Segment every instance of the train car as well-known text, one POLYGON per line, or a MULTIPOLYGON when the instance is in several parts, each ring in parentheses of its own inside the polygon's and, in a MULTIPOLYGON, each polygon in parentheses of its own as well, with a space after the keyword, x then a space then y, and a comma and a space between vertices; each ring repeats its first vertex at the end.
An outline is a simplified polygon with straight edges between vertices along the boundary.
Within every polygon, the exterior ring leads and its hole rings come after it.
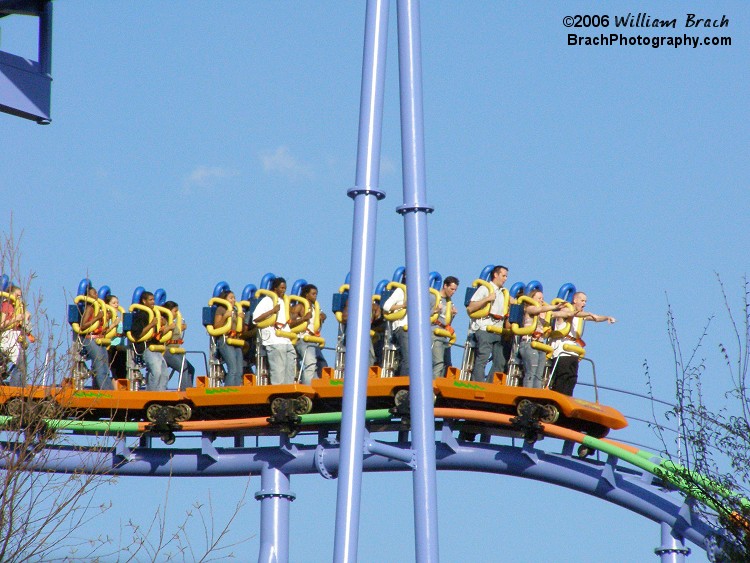
POLYGON ((437 406, 458 407, 513 414, 547 423, 554 423, 598 437, 606 436, 610 430, 618 430, 627 426, 627 422, 623 415, 612 407, 569 396, 547 389, 538 389, 509 385, 506 374, 496 373, 492 383, 461 380, 461 369, 450 367, 445 378, 435 379, 433 383, 437 406))

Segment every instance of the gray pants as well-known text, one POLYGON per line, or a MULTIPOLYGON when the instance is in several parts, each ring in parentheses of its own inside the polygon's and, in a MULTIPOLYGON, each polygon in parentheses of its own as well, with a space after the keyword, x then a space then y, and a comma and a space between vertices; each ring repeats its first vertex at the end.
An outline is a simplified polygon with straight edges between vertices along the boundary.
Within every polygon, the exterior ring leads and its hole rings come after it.
POLYGON ((294 384, 295 376, 296 361, 297 355, 294 346, 290 343, 286 344, 270 345, 265 346, 268 360, 269 375, 271 384, 294 384))
POLYGON ((169 377, 169 370, 162 354, 158 352, 152 352, 147 347, 143 354, 143 358, 147 367, 147 384, 146 389, 150 391, 161 391, 166 390, 169 377))
POLYGON ((398 375, 408 375, 409 369, 409 360, 408 337, 408 333, 401 328, 395 329, 394 334, 400 355, 400 359, 398 375))
POLYGON ((164 352, 164 358, 166 363, 169 368, 175 371, 179 374, 179 390, 184 390, 188 387, 192 387, 195 370, 194 366, 186 359, 185 354, 173 354, 168 351, 164 352))
POLYGON ((508 359, 506 355, 506 348, 503 343, 503 337, 499 334, 490 333, 484 330, 478 330, 475 334, 477 345, 475 354, 474 367, 472 373, 472 380, 480 382, 492 382, 494 372, 505 372, 508 359), (492 358, 492 365, 489 374, 485 374, 485 368, 490 358, 492 358))
POLYGON ((313 378, 320 376, 322 368, 327 366, 327 363, 323 357, 319 345, 304 341, 300 338, 295 346, 296 350, 297 358, 299 364, 300 382, 309 386, 313 378))
POLYGON ((432 337, 432 353, 433 375, 433 379, 445 376, 447 368, 451 366, 451 347, 447 338, 443 337, 438 337, 433 334, 432 337))
POLYGON ((520 345, 520 354, 523 364, 524 372, 523 387, 542 388, 543 384, 543 379, 546 363, 546 355, 543 351, 532 348, 530 341, 523 341, 520 345))

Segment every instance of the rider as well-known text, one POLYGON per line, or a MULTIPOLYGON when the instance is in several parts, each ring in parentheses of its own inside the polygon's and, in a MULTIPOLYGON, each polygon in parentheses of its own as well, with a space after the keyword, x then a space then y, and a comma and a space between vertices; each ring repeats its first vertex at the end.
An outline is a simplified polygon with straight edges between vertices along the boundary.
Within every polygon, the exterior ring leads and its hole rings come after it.
POLYGON ((111 375, 113 379, 123 379, 127 377, 127 364, 125 340, 123 336, 123 329, 122 318, 119 312, 119 299, 116 295, 109 294, 104 299, 105 304, 109 305, 113 311, 117 311, 114 319, 105 330, 109 331, 113 325, 116 327, 115 336, 111 339, 108 350, 108 356, 111 375))
POLYGON ((520 353, 523 364, 524 377, 522 386, 534 388, 542 388, 546 363, 546 354, 543 350, 539 350, 532 347, 532 342, 538 342, 545 338, 549 332, 550 328, 544 313, 562 310, 565 306, 565 302, 561 302, 556 305, 545 304, 543 300, 543 293, 541 289, 534 289, 529 296, 538 305, 524 304, 523 327, 535 326, 533 334, 521 336, 520 353))
MULTIPOLYGON (((438 307, 437 300, 431 292, 431 297, 432 311, 438 313, 437 319, 433 325, 440 328, 453 330, 450 327, 450 321, 456 316, 456 309, 452 301, 452 297, 455 293, 459 284, 458 278, 451 276, 447 276, 444 281, 440 292, 441 300, 438 307)), ((447 369, 452 365, 451 360, 451 353, 450 338, 443 336, 436 336, 433 329, 432 338, 432 347, 433 379, 444 376, 447 369)))
POLYGON ((293 384, 295 379, 296 357, 296 351, 289 338, 277 335, 276 330, 289 332, 290 328, 288 323, 287 312, 283 299, 286 292, 286 280, 281 277, 275 277, 271 283, 271 291, 277 295, 277 304, 273 305, 273 299, 269 296, 264 296, 257 305, 254 312, 253 321, 257 324, 276 314, 276 324, 260 329, 260 337, 268 358, 270 384, 293 384))
MULTIPOLYGON (((243 375, 243 352, 241 347, 230 345, 227 341, 227 335, 217 337, 216 341, 219 354, 226 364, 227 370, 224 380, 224 386, 241 386, 243 375)), ((235 294, 230 290, 226 289, 219 294, 219 298, 228 302, 230 306, 229 310, 223 305, 217 305, 214 316, 213 327, 224 327, 229 319, 232 327, 236 326, 236 315, 240 315, 244 320, 244 312, 238 312, 236 306, 236 299, 235 294)))
POLYGON ((505 371, 510 353, 509 349, 504 343, 502 334, 488 331, 487 327, 494 327, 498 330, 503 328, 507 319, 507 292, 501 291, 508 277, 508 270, 505 266, 499 265, 492 269, 490 283, 494 286, 494 290, 491 294, 486 286, 480 285, 475 292, 467 308, 469 314, 479 311, 489 303, 491 303, 489 314, 484 317, 471 320, 470 331, 474 333, 477 341, 477 348, 472 375, 472 381, 492 382, 493 373, 505 371), (485 375, 485 368, 491 356, 492 366, 489 374, 485 375))
MULTIPOLYGON (((320 377, 323 368, 328 365, 322 353, 319 345, 313 342, 306 342, 303 337, 299 337, 295 346, 300 376, 300 381, 304 384, 309 384, 314 377, 320 377)), ((317 287, 312 284, 306 284, 301 289, 301 297, 306 298, 310 305, 308 313, 304 314, 304 304, 299 302, 290 308, 290 327, 294 327, 303 322, 307 322, 306 334, 314 336, 320 336, 320 331, 315 331, 314 327, 319 323, 319 327, 326 319, 326 314, 318 310, 320 317, 316 318, 316 309, 315 305, 318 293, 317 287)))
POLYGON ((582 349, 586 346, 582 338, 584 320, 590 320, 594 322, 606 322, 613 325, 616 321, 614 317, 594 314, 583 310, 587 302, 587 295, 582 292, 576 292, 573 297, 573 308, 567 307, 558 311, 553 311, 552 316, 557 319, 568 320, 570 324, 570 330, 568 334, 560 338, 554 339, 552 345, 555 362, 551 380, 550 388, 563 394, 571 396, 577 382, 579 361, 581 356, 573 350, 566 350, 566 345, 570 344, 582 349))
POLYGON ((139 299, 139 304, 152 310, 153 314, 150 322, 148 313, 141 309, 136 309, 133 314, 131 333, 137 340, 153 329, 153 336, 147 341, 134 343, 136 353, 141 354, 147 367, 147 383, 146 390, 151 391, 166 391, 169 375, 169 371, 162 353, 150 350, 150 345, 160 345, 156 331, 159 313, 154 310, 155 303, 154 294, 144 290, 139 299))
POLYGON ((168 341, 164 355, 165 362, 170 369, 175 371, 180 374, 179 381, 179 390, 184 390, 188 387, 193 385, 193 380, 195 372, 195 368, 187 359, 184 352, 172 353, 170 347, 180 347, 183 343, 183 336, 187 326, 184 320, 178 325, 177 320, 177 315, 179 311, 179 307, 177 303, 173 301, 168 301, 162 306, 172 312, 174 320, 171 324, 164 328, 164 332, 172 330, 172 338, 168 341))
MULTIPOLYGON (((84 331, 90 328, 96 323, 100 323, 98 328, 92 332, 82 337, 82 345, 91 361, 94 374, 93 387, 103 390, 113 390, 113 385, 109 374, 108 363, 108 354, 105 347, 96 343, 97 339, 102 337, 104 329, 101 322, 104 316, 104 312, 101 308, 98 314, 94 315, 94 308, 90 302, 86 301, 81 319, 80 326, 81 330, 84 331)), ((96 288, 89 282, 87 286, 86 295, 93 300, 97 300, 98 296, 96 288)))
MULTIPOLYGON (((407 375, 409 368, 409 359, 408 336, 405 329, 408 325, 408 312, 402 318, 392 321, 393 337, 400 353, 399 375, 407 375)), ((406 293, 401 287, 397 286, 382 307, 384 313, 393 313, 407 308, 406 301, 406 293)), ((406 275, 404 272, 401 284, 406 285, 406 275)))
POLYGON ((22 293, 20 287, 12 285, 8 289, 8 293, 14 297, 16 305, 10 301, 4 299, 0 305, 0 351, 6 358, 6 371, 10 377, 8 383, 12 386, 22 386, 26 373, 26 357, 23 342, 25 328, 30 322, 30 313, 23 308, 16 307, 18 303, 22 303, 22 293))

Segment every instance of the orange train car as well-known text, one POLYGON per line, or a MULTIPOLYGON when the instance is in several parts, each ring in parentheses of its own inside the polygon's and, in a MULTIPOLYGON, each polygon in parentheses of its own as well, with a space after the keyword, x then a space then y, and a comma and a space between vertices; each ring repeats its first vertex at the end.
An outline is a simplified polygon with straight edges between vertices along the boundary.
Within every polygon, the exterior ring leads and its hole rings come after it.
MULTIPOLYGON (((24 404, 22 398, 31 399, 39 406, 39 413, 46 416, 69 410, 86 419, 147 420, 153 423, 169 425, 190 420, 213 420, 270 416, 282 421, 311 412, 340 412, 343 395, 343 379, 335 379, 333 368, 324 368, 322 378, 313 380, 311 384, 257 385, 254 374, 245 374, 242 387, 210 387, 206 376, 197 377, 196 386, 182 391, 129 391, 127 380, 115 380, 115 390, 75 389, 67 380, 62 386, 19 388, 0 385, 0 410, 12 416, 19 416, 24 404)), ((558 393, 547 389, 537 389, 505 385, 505 374, 496 374, 493 384, 461 380, 458 368, 449 368, 446 377, 433 380, 436 406, 465 408, 522 415, 526 409, 531 409, 533 418, 541 422, 555 423, 599 437, 605 436, 610 430, 624 428, 628 423, 620 412, 611 407, 558 393)), ((404 408, 409 376, 383 377, 381 367, 371 366, 368 373, 367 396, 368 408, 404 408)))
POLYGON ((495 373, 493 382, 489 383, 461 380, 459 368, 450 367, 445 378, 439 378, 433 381, 437 406, 460 407, 523 415, 525 410, 530 409, 537 412, 530 414, 543 422, 559 424, 572 429, 583 431, 593 436, 604 437, 610 429, 617 430, 627 426, 627 421, 621 413, 612 407, 565 395, 549 389, 540 389, 507 385, 505 374, 495 373))

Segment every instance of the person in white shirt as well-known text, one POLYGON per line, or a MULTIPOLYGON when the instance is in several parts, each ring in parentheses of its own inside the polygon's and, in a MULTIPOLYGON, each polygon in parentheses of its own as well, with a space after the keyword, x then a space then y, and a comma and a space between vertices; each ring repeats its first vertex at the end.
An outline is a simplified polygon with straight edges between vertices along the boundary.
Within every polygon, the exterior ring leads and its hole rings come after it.
POLYGON ((598 315, 584 311, 587 300, 586 293, 578 292, 573 295, 573 308, 566 308, 559 311, 553 311, 552 315, 554 318, 567 320, 571 325, 569 333, 564 337, 554 340, 552 344, 553 350, 554 369, 551 376, 550 389, 557 391, 568 396, 572 396, 578 377, 579 354, 572 350, 565 350, 565 344, 571 344, 581 348, 585 348, 585 343, 582 339, 584 321, 615 323, 616 319, 610 316, 598 315))
POLYGON ((494 293, 490 293, 486 286, 479 286, 472 297, 467 309, 469 314, 479 311, 489 303, 491 303, 489 314, 481 318, 471 320, 470 331, 474 333, 477 343, 474 365, 472 372, 472 381, 491 382, 494 372, 504 372, 508 363, 509 349, 504 344, 502 334, 487 331, 487 327, 503 328, 507 319, 509 300, 508 291, 502 289, 508 277, 508 270, 505 266, 499 265, 492 270, 490 283, 495 287, 494 293), (489 374, 485 374, 486 365, 492 358, 492 364, 489 374))
MULTIPOLYGON (((400 359, 398 375, 408 375, 409 365, 409 359, 408 336, 405 328, 408 324, 408 312, 400 319, 392 321, 393 338, 395 339, 400 355, 400 359)), ((406 303, 406 293, 402 288, 396 287, 383 306, 384 313, 393 313, 407 308, 406 303)), ((402 283, 406 285, 406 275, 404 274, 402 283)))
POLYGON ((253 316, 253 320, 256 324, 276 314, 276 320, 275 324, 260 330, 260 337, 268 358, 270 384, 294 384, 297 353, 289 338, 276 335, 276 330, 290 331, 287 315, 287 311, 283 301, 287 286, 285 278, 277 277, 271 283, 271 290, 279 297, 275 306, 271 297, 267 296, 263 297, 256 307, 253 316))

